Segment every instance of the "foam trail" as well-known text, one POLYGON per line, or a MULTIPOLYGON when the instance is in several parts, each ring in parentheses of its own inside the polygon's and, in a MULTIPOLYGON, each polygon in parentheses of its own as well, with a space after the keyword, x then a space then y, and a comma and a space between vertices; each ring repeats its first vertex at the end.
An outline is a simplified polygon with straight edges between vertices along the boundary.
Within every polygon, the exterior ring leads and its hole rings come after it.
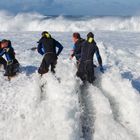
POLYGON ((110 105, 108 100, 103 94, 100 89, 99 89, 96 87, 90 86, 88 90, 89 91, 88 98, 92 102, 92 106, 90 106, 93 110, 94 108, 94 131, 95 129, 94 136, 94 140, 100 140, 104 139, 105 140, 126 140, 124 139, 131 140, 136 140, 136 138, 132 135, 123 127, 117 122, 114 119, 110 105))
POLYGON ((6 12, 0 12, 0 27, 1 25, 0 31, 40 31, 44 30, 53 31, 63 32, 78 31, 82 31, 101 30, 120 31, 130 31, 139 32, 140 30, 140 17, 84 17, 76 18, 59 16, 57 17, 49 17, 45 16, 35 13, 20 13, 16 15, 12 15, 6 12))
POLYGON ((81 138, 85 139, 86 140, 91 140, 93 139, 94 131, 94 109, 90 106, 92 106, 92 102, 88 96, 89 95, 88 92, 88 85, 84 84, 86 85, 82 85, 80 86, 79 95, 79 104, 81 112, 80 118, 81 130, 82 133, 81 138))
POLYGON ((127 79, 124 79, 121 75, 121 71, 122 71, 124 67, 122 63, 121 62, 121 65, 118 64, 120 63, 117 56, 115 52, 117 51, 112 48, 108 48, 106 47, 102 44, 104 46, 99 46, 103 49, 103 53, 105 60, 106 63, 112 67, 100 78, 100 85, 103 90, 104 95, 111 101, 110 104, 112 104, 113 109, 115 114, 115 119, 120 122, 121 126, 122 125, 131 133, 137 138, 139 139, 140 137, 140 133, 139 135, 140 129, 140 128, 138 124, 140 123, 139 116, 140 118, 140 113, 139 109, 140 103, 140 98, 138 93, 133 87, 131 83, 132 82, 127 79), (133 119, 133 115, 135 114, 135 116, 133 119), (117 64, 118 66, 115 65, 117 64))
POLYGON ((47 74, 46 77, 44 75, 44 80, 47 80, 47 83, 45 87, 45 101, 44 99, 41 103, 41 108, 47 106, 48 110, 48 116, 50 116, 48 120, 52 125, 52 129, 49 131, 55 136, 50 139, 53 140, 59 139, 72 140, 77 140, 80 138, 79 123, 79 113, 78 98, 78 94, 76 94, 76 90, 75 88, 76 82, 73 74, 72 74, 74 66, 73 66, 67 61, 61 61, 58 63, 57 70, 58 74, 62 73, 62 71, 60 69, 63 65, 63 75, 61 75, 61 78, 59 82, 57 78, 55 77, 58 77, 51 74, 47 74), (68 67, 71 72, 70 73, 68 77, 67 72, 68 67))

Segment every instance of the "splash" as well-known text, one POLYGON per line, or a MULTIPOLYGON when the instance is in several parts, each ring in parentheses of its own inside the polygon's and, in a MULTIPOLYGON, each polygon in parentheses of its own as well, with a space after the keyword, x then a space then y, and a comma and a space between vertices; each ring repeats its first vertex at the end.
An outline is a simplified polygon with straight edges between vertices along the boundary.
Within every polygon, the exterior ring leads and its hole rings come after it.
POLYGON ((0 15, 0 31, 42 31, 44 30, 58 32, 64 32, 83 31, 92 31, 96 30, 113 31, 123 31, 140 32, 140 17, 136 16, 132 17, 75 17, 69 16, 71 17, 59 16, 47 16, 41 15, 37 13, 20 13, 16 15, 12 15, 6 12, 2 12, 1 10, 0 15))

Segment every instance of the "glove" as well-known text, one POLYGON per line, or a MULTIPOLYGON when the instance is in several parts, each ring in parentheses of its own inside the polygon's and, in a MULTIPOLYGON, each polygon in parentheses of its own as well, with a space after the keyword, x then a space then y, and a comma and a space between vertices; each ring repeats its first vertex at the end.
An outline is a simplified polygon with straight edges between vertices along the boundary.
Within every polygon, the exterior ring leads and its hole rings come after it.
POLYGON ((5 48, 4 51, 4 52, 8 52, 9 50, 9 48, 5 48))
POLYGON ((100 70, 103 74, 104 72, 104 70, 102 66, 101 65, 100 70))

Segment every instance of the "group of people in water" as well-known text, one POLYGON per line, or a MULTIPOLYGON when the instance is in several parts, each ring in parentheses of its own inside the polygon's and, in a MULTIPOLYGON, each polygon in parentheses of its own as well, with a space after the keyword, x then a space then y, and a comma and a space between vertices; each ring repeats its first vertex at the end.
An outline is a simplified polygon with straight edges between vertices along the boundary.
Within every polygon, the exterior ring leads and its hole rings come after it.
MULTIPOLYGON (((102 64, 102 59, 97 45, 94 38, 94 34, 90 31, 87 35, 87 39, 82 39, 80 33, 76 32, 72 36, 74 44, 71 55, 70 54, 70 59, 76 58, 77 69, 77 73, 76 74, 83 82, 87 82, 92 83, 95 81, 94 69, 96 66, 93 61, 94 55, 95 53, 100 67, 100 71, 104 73, 104 70, 102 64)), ((38 47, 36 48, 39 54, 43 55, 43 59, 41 64, 37 72, 41 75, 48 73, 50 67, 51 72, 55 74, 55 69, 57 62, 57 60, 63 49, 64 48, 61 43, 54 39, 49 32, 46 31, 42 32, 41 38, 38 42, 38 47)), ((13 48, 10 40, 9 40, 3 39, 5 40, 0 41, 0 66, 3 65, 5 71, 4 76, 12 77, 16 75, 19 71, 20 67, 20 65, 18 61, 15 56, 16 56, 15 52, 13 48), (3 57, 5 54, 5 58, 3 57)))

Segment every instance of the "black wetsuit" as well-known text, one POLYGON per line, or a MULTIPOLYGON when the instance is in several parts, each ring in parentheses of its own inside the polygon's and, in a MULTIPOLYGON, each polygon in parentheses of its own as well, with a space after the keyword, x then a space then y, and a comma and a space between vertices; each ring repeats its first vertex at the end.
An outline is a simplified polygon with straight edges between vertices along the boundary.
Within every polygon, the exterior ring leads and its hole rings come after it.
POLYGON ((49 67, 51 66, 51 70, 54 74, 55 72, 55 67, 57 63, 57 58, 63 49, 63 47, 59 42, 54 39, 50 37, 51 38, 42 37, 39 42, 38 48, 38 52, 42 55, 44 55, 44 57, 41 64, 39 69, 38 72, 38 73, 42 75, 43 74, 47 73, 49 71, 49 67), (56 47, 58 48, 58 52, 57 53, 56 47))
POLYGON ((102 66, 102 59, 100 55, 99 50, 97 46, 95 41, 93 41, 90 43, 87 41, 86 40, 83 44, 83 46, 81 52, 81 56, 79 68, 77 72, 77 76, 81 78, 82 81, 88 81, 89 83, 93 83, 94 79, 95 81, 94 71, 94 67, 93 58, 95 53, 96 55, 100 66, 102 66))
POLYGON ((7 76, 15 76, 18 71, 19 73, 19 63, 15 57, 15 53, 13 47, 11 46, 9 46, 0 50, 0 56, 1 62, 2 60, 5 68, 5 70, 6 70, 4 75, 7 76), (7 61, 3 58, 2 57, 4 54, 6 58, 7 60, 7 61))

